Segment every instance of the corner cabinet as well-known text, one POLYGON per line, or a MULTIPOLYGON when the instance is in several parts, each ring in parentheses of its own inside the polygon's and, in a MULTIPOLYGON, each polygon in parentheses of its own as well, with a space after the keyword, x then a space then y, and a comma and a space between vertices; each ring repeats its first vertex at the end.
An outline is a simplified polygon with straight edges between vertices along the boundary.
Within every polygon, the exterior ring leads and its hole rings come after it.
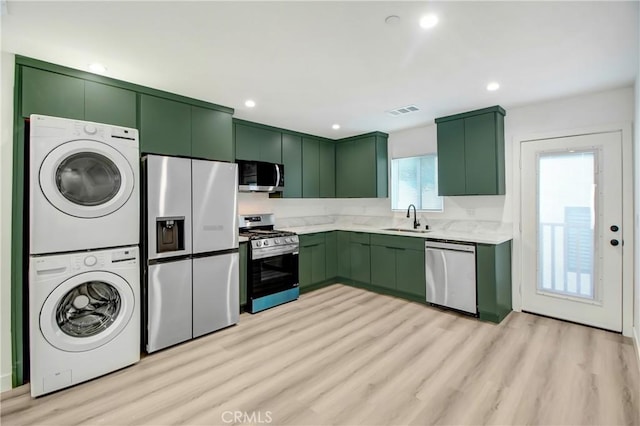
POLYGON ((388 135, 380 132, 376 132, 368 134, 339 140, 336 145, 336 198, 386 198, 388 194, 388 162, 387 143, 388 135))
POLYGON ((438 177, 438 192, 440 196, 473 195, 505 195, 505 161, 504 122, 505 110, 498 106, 488 108, 440 118, 436 119, 437 129, 438 177))

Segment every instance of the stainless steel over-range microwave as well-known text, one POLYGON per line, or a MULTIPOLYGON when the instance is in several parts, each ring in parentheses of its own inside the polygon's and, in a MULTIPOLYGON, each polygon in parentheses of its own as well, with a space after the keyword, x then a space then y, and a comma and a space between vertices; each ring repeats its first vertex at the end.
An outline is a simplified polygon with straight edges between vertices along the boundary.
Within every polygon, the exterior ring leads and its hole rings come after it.
POLYGON ((281 164, 257 161, 237 160, 238 170, 239 191, 250 192, 278 192, 284 190, 284 166, 281 164))

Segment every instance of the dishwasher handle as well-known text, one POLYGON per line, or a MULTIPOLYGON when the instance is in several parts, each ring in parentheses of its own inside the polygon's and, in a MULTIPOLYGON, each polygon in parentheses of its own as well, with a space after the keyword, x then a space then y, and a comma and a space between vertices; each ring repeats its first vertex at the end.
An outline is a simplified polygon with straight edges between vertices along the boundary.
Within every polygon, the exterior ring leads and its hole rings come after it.
POLYGON ((430 241, 425 241, 425 249, 435 249, 455 251, 462 252, 475 253, 476 249, 475 244, 471 243, 454 243, 450 242, 430 241))

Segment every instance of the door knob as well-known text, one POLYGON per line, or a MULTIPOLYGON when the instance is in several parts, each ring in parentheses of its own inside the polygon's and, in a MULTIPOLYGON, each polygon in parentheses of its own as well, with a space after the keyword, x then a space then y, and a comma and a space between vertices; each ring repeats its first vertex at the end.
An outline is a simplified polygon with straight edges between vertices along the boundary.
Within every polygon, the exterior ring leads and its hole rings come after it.
POLYGON ((617 232, 619 229, 620 228, 616 225, 612 225, 610 228, 611 231, 613 232, 617 232))
POLYGON ((612 239, 610 242, 611 245, 613 246, 617 246, 619 245, 619 241, 616 239, 612 239))

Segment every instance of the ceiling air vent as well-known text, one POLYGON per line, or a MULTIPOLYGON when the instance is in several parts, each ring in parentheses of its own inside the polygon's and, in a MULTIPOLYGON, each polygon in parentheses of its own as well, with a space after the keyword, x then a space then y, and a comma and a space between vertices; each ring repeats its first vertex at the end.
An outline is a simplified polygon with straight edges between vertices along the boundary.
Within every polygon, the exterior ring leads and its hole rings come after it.
POLYGON ((414 105, 409 105, 407 106, 401 107, 396 109, 387 111, 387 113, 393 116, 398 116, 407 114, 419 111, 419 108, 414 105))

